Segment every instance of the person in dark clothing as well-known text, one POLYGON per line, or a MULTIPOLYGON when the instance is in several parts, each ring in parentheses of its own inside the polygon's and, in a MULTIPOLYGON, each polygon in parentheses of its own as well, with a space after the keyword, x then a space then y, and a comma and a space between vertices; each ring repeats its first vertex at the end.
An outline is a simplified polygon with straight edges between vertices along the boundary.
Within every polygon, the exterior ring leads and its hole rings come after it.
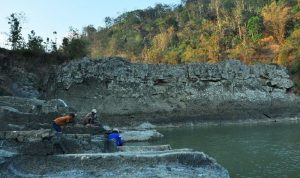
POLYGON ((92 109, 92 111, 85 116, 83 120, 83 125, 87 126, 88 127, 93 126, 95 125, 95 121, 97 117, 96 112, 97 114, 97 110, 96 109, 92 109))

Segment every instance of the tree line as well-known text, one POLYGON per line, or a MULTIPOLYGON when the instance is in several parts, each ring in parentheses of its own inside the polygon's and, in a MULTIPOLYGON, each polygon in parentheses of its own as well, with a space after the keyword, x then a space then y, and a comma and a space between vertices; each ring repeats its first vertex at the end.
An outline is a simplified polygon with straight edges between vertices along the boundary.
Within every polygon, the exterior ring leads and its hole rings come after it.
POLYGON ((106 27, 96 29, 91 25, 84 28, 83 36, 89 41, 89 56, 93 57, 112 56, 112 55, 125 57, 134 62, 181 64, 179 63, 202 62, 218 62, 222 60, 232 58, 239 59, 246 63, 275 63, 293 67, 299 60, 300 55, 299 51, 300 33, 300 0, 183 0, 181 4, 173 6, 158 4, 154 7, 142 10, 137 10, 125 13, 114 19, 109 17, 105 18, 106 27))
POLYGON ((25 51, 29 52, 33 55, 40 55, 48 53, 49 54, 54 54, 64 56, 71 59, 85 57, 83 56, 88 56, 88 42, 84 36, 79 33, 77 29, 70 27, 69 34, 71 34, 67 37, 63 37, 62 44, 58 47, 57 37, 56 39, 57 32, 53 31, 54 39, 50 39, 48 36, 45 40, 40 36, 39 37, 33 29, 28 35, 28 39, 26 43, 25 41, 22 32, 21 19, 25 19, 24 14, 16 13, 12 13, 8 18, 8 24, 10 25, 10 29, 8 41, 13 51, 25 51))
POLYGON ((261 63, 272 63, 281 64, 293 68, 298 67, 300 69, 300 0, 182 0, 181 4, 174 6, 160 4, 143 10, 136 10, 124 13, 116 18, 105 17, 105 27, 96 28, 92 25, 84 27, 82 33, 71 28, 72 36, 64 38, 61 46, 57 49, 56 41, 48 39, 44 41, 32 31, 28 37, 28 41, 26 45, 20 44, 22 38, 17 34, 20 34, 21 28, 16 17, 12 14, 9 19, 9 24, 11 24, 10 41, 13 49, 23 47, 36 51, 49 52, 60 52, 72 58, 76 58, 87 56, 94 58, 110 56, 120 56, 126 58, 132 62, 177 64, 196 62, 209 62, 213 63, 232 58, 239 59, 248 64, 260 62, 261 63))

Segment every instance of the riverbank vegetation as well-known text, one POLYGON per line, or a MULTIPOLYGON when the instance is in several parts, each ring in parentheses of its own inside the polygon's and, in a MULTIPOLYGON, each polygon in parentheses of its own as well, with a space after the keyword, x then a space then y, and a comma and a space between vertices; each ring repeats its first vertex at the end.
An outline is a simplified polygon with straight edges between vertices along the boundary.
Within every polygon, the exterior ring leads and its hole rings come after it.
POLYGON ((286 66, 295 80, 299 82, 300 70, 300 1, 296 0, 182 0, 181 4, 173 6, 158 4, 154 7, 124 13, 116 18, 106 17, 105 22, 106 26, 96 28, 92 25, 84 27, 81 34, 75 29, 70 29, 70 35, 64 38, 61 46, 57 47, 56 41, 48 38, 44 41, 41 37, 37 36, 33 31, 29 34, 27 43, 23 45, 19 42, 23 39, 19 36, 21 29, 13 13, 9 20, 11 27, 11 35, 9 39, 12 45, 12 49, 26 49, 38 53, 47 53, 58 54, 67 58, 79 58, 85 56, 94 58, 110 56, 120 56, 128 59, 132 62, 178 64, 196 62, 205 62, 216 63, 226 59, 238 59, 248 64, 259 63, 274 63, 286 66))

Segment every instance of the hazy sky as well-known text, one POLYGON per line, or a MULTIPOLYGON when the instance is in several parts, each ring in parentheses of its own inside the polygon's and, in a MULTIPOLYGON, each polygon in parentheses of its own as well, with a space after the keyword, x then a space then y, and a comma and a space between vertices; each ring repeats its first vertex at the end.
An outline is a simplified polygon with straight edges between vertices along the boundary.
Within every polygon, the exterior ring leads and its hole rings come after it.
POLYGON ((152 7, 159 3, 171 5, 178 5, 182 0, 0 0, 0 47, 3 47, 5 39, 9 31, 9 27, 7 18, 11 14, 16 12, 25 14, 26 19, 22 26, 23 28, 22 35, 27 38, 28 33, 33 29, 37 35, 41 36, 45 39, 47 37, 54 38, 53 31, 57 31, 57 36, 60 41, 64 35, 65 37, 71 26, 80 30, 85 26, 92 24, 97 28, 99 26, 104 26, 104 18, 108 16, 114 18, 125 12, 140 9, 144 9, 150 6, 152 7))

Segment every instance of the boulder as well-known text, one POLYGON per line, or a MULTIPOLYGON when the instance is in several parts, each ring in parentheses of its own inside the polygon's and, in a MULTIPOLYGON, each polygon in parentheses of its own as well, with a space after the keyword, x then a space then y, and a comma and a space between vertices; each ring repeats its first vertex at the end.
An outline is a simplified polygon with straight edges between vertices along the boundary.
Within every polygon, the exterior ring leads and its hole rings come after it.
POLYGON ((163 135, 155 130, 138 130, 134 131, 125 131, 121 132, 121 136, 122 138, 125 142, 136 141, 147 141, 162 138, 163 136, 163 135))
POLYGON ((153 145, 151 146, 124 146, 118 147, 119 151, 124 152, 137 152, 154 151, 162 151, 171 150, 171 146, 169 145, 153 145))
POLYGON ((7 160, 12 157, 16 155, 18 153, 11 151, 9 151, 4 149, 0 149, 0 165, 4 164, 4 162, 5 164, 7 160))

